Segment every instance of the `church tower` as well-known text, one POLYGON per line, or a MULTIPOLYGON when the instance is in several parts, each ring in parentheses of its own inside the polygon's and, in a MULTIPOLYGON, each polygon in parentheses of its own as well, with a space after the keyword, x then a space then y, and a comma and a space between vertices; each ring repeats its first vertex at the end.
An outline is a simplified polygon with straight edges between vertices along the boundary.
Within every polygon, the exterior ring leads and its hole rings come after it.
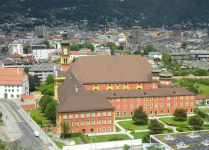
POLYGON ((63 33, 63 40, 61 42, 61 71, 67 71, 70 67, 70 54, 69 41, 67 39, 67 34, 66 29, 63 33))

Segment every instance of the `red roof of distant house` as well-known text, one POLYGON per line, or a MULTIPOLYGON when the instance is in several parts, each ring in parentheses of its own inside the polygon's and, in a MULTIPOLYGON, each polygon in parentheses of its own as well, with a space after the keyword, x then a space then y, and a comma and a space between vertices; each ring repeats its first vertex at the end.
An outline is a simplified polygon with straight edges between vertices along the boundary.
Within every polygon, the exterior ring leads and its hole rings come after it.
POLYGON ((23 56, 17 53, 12 54, 10 57, 13 58, 19 58, 23 57, 23 56))
POLYGON ((2 61, 3 63, 8 62, 10 62, 15 61, 11 58, 7 58, 2 61))
POLYGON ((196 99, 209 99, 209 94, 200 94, 196 96, 196 99))
POLYGON ((24 42, 23 47, 29 46, 31 44, 27 43, 25 43, 24 42))
POLYGON ((0 68, 0 85, 22 85, 22 79, 23 75, 26 75, 25 71, 21 68, 0 68))

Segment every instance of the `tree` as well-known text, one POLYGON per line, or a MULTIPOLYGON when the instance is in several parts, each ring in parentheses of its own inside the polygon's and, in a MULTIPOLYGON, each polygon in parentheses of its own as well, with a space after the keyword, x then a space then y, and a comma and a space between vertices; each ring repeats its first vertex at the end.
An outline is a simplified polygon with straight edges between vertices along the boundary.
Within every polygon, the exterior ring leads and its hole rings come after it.
POLYGON ((46 85, 50 84, 54 84, 54 77, 50 74, 49 74, 46 79, 46 85))
POLYGON ((41 106, 41 111, 44 112, 45 112, 47 105, 48 104, 52 102, 53 100, 49 95, 45 95, 40 99, 39 104, 40 108, 41 106))
POLYGON ((118 50, 123 50, 125 48, 121 45, 119 45, 118 48, 118 50))
POLYGON ((155 58, 154 61, 154 63, 155 61, 157 65, 160 60, 159 58, 155 58))
POLYGON ((164 124, 159 122, 157 119, 151 119, 150 122, 149 126, 148 124, 148 129, 150 129, 153 134, 158 134, 163 133, 164 129, 164 124))
POLYGON ((123 149, 124 150, 129 150, 130 148, 131 147, 127 144, 124 144, 123 149))
POLYGON ((29 46, 25 46, 23 49, 24 53, 27 54, 29 49, 30 49, 30 44, 29 46))
POLYGON ((134 111, 134 116, 133 114, 132 119, 135 123, 136 124, 147 124, 148 122, 148 114, 147 116, 146 112, 143 111, 143 107, 141 106, 140 105, 138 109, 137 107, 134 111))
POLYGON ((34 75, 34 85, 38 87, 40 86, 40 78, 39 80, 38 75, 34 75))
POLYGON ((187 45, 186 41, 185 43, 184 41, 181 45, 182 50, 183 49, 186 49, 187 45))
POLYGON ((196 116, 191 116, 191 117, 188 122, 188 125, 193 126, 196 128, 198 128, 202 126, 203 126, 204 122, 200 116, 198 115, 194 115, 196 116))
POLYGON ((6 144, 8 144, 4 141, 0 139, 0 149, 3 150, 28 150, 26 148, 20 147, 20 141, 15 140, 14 145, 13 143, 12 147, 7 147, 6 144))
POLYGON ((133 54, 130 52, 132 51, 125 51, 124 53, 128 54, 129 55, 133 54))
POLYGON ((43 35, 39 35, 38 38, 43 38, 43 35))
POLYGON ((91 43, 87 42, 86 42, 82 44, 82 48, 88 48, 92 51, 94 51, 94 47, 91 43))
POLYGON ((54 84, 50 84, 46 85, 46 83, 42 83, 41 82, 40 87, 36 87, 36 90, 41 91, 41 92, 43 95, 47 95, 54 96, 54 84))
POLYGON ((198 72, 199 76, 207 76, 208 74, 208 72, 204 69, 199 69, 198 72))
POLYGON ((35 76, 33 76, 29 74, 28 76, 29 82, 29 90, 31 91, 35 91, 34 77, 35 76))
POLYGON ((0 139, 0 148, 1 150, 5 150, 6 146, 6 142, 0 139))
POLYGON ((178 108, 174 110, 174 112, 173 116, 174 116, 176 120, 182 121, 187 119, 187 114, 186 109, 180 108, 178 108))
POLYGON ((54 99, 53 101, 49 103, 46 107, 45 111, 45 115, 48 120, 52 120, 53 123, 57 122, 56 121, 56 108, 54 108, 58 105, 56 101, 54 99))
POLYGON ((171 62, 172 60, 172 59, 171 55, 165 52, 162 52, 162 61, 166 64, 171 62))
POLYGON ((29 67, 25 67, 24 70, 27 74, 28 75, 30 67, 29 69, 29 67))
POLYGON ((72 42, 70 45, 70 51, 78 51, 78 44, 77 46, 76 42, 72 42))
POLYGON ((154 49, 154 46, 149 44, 148 46, 147 44, 145 51, 144 50, 144 55, 148 55, 150 51, 151 52, 156 52, 158 50, 154 49))
POLYGON ((61 58, 59 58, 55 60, 52 62, 57 63, 61 61, 61 58))
POLYGON ((111 55, 114 55, 114 49, 111 49, 111 55))
POLYGON ((77 58, 73 57, 73 62, 72 60, 73 64, 78 58, 77 56, 77 58))
POLYGON ((150 133, 147 133, 142 139, 142 143, 150 143, 150 133))
POLYGON ((69 133, 70 127, 69 122, 61 122, 61 124, 60 124, 63 130, 63 134, 65 134, 69 133))

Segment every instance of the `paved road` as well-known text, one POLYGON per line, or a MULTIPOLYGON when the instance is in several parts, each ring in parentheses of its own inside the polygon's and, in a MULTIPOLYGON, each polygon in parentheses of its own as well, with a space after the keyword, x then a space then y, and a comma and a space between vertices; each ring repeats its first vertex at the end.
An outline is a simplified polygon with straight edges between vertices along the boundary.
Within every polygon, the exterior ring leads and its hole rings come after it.
MULTIPOLYGON (((41 143, 41 141, 40 137, 35 137, 33 134, 34 131, 29 125, 18 111, 18 109, 20 109, 15 103, 7 100, 1 99, 0 102, 2 104, 6 107, 8 111, 7 114, 10 113, 15 120, 16 121, 15 125, 18 127, 22 134, 22 136, 17 140, 21 141, 20 146, 24 148, 27 148, 27 150, 43 150, 43 148, 40 143, 41 143)), ((9 119, 11 118, 6 118, 9 119)))

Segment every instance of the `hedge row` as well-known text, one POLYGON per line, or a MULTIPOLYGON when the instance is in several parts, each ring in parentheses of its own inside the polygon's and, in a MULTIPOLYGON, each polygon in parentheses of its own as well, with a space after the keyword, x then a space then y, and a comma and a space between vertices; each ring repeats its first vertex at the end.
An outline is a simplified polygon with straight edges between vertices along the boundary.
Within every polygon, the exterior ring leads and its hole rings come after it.
POLYGON ((76 137, 80 137, 80 138, 83 142, 84 144, 89 143, 90 143, 89 139, 87 138, 83 131, 79 131, 78 133, 73 133, 61 134, 60 137, 63 138, 63 137, 66 138, 76 137))
POLYGON ((81 140, 82 140, 84 144, 89 143, 90 143, 89 139, 87 138, 83 131, 79 131, 79 136, 81 140))
POLYGON ((38 125, 42 125, 42 120, 40 119, 35 115, 33 115, 32 118, 38 125))
POLYGON ((65 138, 78 137, 79 137, 79 133, 68 133, 66 134, 61 134, 60 137, 63 138, 64 137, 65 138))

